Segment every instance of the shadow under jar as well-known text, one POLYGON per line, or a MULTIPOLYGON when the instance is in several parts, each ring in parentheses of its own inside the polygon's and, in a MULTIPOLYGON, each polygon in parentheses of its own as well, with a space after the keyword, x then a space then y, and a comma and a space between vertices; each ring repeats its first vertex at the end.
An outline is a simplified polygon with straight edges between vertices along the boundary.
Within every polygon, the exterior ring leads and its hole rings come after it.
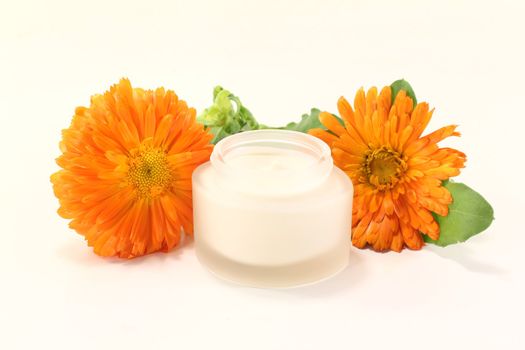
POLYGON ((299 132, 269 129, 239 133, 223 139, 215 146, 210 161, 198 167, 193 174, 193 196, 195 243, 196 252, 200 262, 221 278, 242 284, 259 287, 288 287, 315 282, 333 275, 347 267, 350 246, 353 188, 350 179, 338 168, 334 166, 329 147, 322 141, 310 135, 299 132))

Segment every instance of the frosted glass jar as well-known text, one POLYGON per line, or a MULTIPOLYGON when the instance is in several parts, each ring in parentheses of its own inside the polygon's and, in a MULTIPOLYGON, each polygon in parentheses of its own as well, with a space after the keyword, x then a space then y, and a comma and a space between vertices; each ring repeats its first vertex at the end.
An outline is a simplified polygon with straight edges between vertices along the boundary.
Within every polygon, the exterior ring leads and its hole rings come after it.
POLYGON ((334 166, 329 147, 319 139, 304 133, 280 130, 259 130, 236 134, 223 139, 215 146, 210 161, 198 167, 193 174, 193 196, 195 243, 197 256, 204 265, 219 277, 242 284, 261 287, 287 287, 314 282, 335 274, 347 266, 349 254, 353 190, 351 181, 341 170, 334 166))

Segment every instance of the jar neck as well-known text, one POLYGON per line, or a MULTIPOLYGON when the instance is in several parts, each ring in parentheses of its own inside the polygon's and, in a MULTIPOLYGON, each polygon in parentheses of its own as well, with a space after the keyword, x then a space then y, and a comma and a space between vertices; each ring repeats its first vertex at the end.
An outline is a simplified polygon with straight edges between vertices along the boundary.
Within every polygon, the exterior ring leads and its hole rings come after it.
POLYGON ((217 172, 220 183, 235 191, 266 196, 274 196, 287 195, 308 190, 320 185, 330 174, 333 168, 333 162, 329 148, 323 141, 310 135, 294 131, 266 129, 265 130, 249 131, 236 134, 223 139, 215 146, 210 159, 212 165, 217 172))

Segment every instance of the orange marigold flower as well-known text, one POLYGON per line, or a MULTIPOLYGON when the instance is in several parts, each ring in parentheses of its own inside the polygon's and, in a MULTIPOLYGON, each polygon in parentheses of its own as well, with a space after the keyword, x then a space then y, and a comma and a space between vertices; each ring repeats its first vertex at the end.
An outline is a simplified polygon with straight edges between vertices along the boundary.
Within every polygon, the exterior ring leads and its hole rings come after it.
POLYGON ((322 139, 330 145, 335 164, 349 175, 354 185, 353 217, 352 224, 352 242, 358 249, 369 245, 376 251, 394 250, 400 252, 405 246, 411 249, 420 249, 424 244, 421 232, 433 239, 439 239, 439 227, 430 212, 444 216, 448 214, 448 205, 452 200, 451 194, 442 185, 442 181, 459 174, 466 159, 465 154, 454 149, 437 147, 437 143, 450 136, 459 136, 455 125, 446 126, 425 136, 421 136, 431 118, 433 112, 426 103, 419 103, 414 109, 412 99, 403 91, 399 92, 392 106, 391 87, 384 87, 378 96, 375 86, 365 94, 363 89, 359 90, 355 97, 354 108, 342 96, 338 102, 338 110, 344 122, 344 126, 330 113, 322 112, 319 119, 328 130, 312 129, 310 133, 322 139))
POLYGON ((123 79, 102 95, 93 95, 89 108, 77 107, 70 128, 63 130, 60 146, 62 154, 56 161, 62 169, 51 176, 54 191, 60 203, 59 214, 66 219, 71 219, 69 226, 85 237, 89 246, 93 246, 96 253, 102 256, 118 256, 122 258, 131 258, 161 250, 168 251, 179 243, 181 238, 181 226, 188 235, 193 233, 191 178, 193 170, 200 164, 208 160, 213 146, 209 143, 212 137, 195 118, 196 111, 191 108, 172 91, 159 88, 154 91, 132 88, 128 79, 123 79))

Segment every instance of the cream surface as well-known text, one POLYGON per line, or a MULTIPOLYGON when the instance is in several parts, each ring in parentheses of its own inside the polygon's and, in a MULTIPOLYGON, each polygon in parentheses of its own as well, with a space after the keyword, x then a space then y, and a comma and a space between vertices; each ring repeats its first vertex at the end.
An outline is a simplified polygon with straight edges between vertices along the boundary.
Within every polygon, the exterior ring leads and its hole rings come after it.
POLYGON ((313 164, 315 160, 312 155, 305 152, 289 149, 280 149, 276 150, 270 147, 250 147, 240 149, 229 153, 225 158, 228 164, 233 168, 243 170, 261 171, 265 173, 272 172, 279 172, 305 169, 313 164))

